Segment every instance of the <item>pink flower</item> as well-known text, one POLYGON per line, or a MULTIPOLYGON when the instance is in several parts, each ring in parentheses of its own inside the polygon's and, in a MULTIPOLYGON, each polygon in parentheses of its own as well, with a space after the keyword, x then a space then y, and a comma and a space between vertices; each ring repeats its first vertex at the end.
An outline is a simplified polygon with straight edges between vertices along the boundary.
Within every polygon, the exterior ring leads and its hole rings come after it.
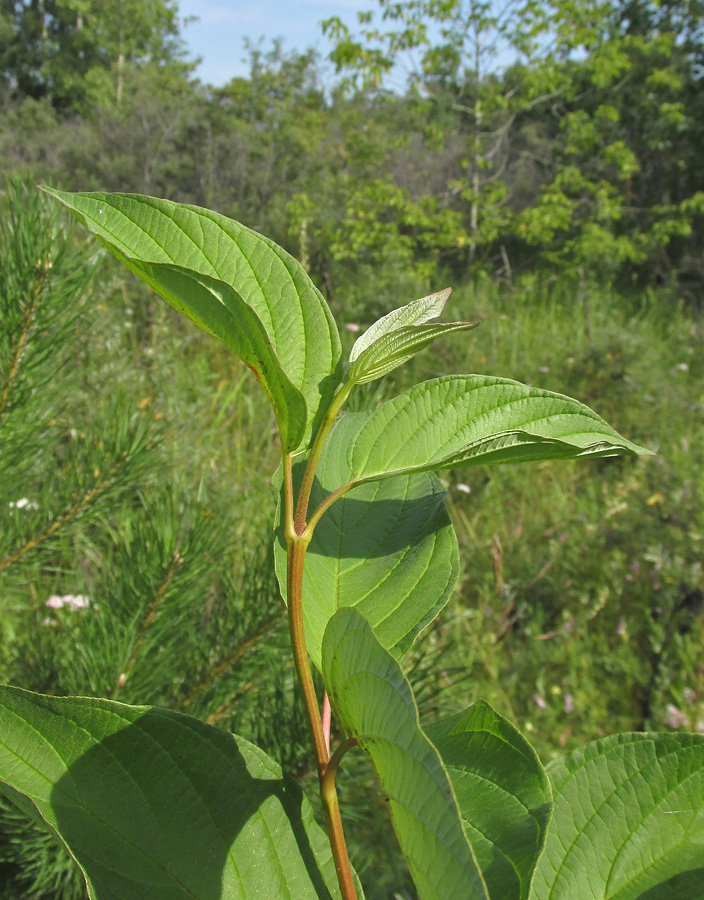
POLYGON ((88 608, 91 604, 90 598, 80 595, 63 595, 65 596, 51 595, 45 603, 45 606, 52 609, 61 609, 65 607, 72 611, 88 608))
POLYGON ((678 729, 684 726, 688 725, 688 716, 672 704, 668 704, 667 711, 666 722, 671 729, 678 729))

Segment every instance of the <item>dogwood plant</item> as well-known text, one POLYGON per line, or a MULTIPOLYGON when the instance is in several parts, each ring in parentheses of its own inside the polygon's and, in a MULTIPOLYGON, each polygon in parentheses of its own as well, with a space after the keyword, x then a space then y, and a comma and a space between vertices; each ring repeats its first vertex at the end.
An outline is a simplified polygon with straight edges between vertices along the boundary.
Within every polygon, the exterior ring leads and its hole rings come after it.
POLYGON ((0 687, 0 790, 55 832, 84 872, 89 895, 97 900, 280 900, 363 900, 363 890, 348 860, 335 785, 340 760, 353 746, 368 756, 388 800, 391 820, 421 900, 693 900, 704 897, 704 735, 628 733, 590 743, 543 768, 533 748, 512 724, 480 700, 464 712, 421 729, 413 693, 399 663, 420 632, 444 608, 458 575, 458 550, 436 471, 458 467, 646 453, 577 401, 499 377, 456 375, 428 380, 365 412, 345 412, 344 405, 355 386, 381 378, 435 340, 473 327, 472 323, 437 324, 450 290, 409 303, 383 317, 360 336, 344 364, 336 325, 324 299, 301 266, 274 242, 215 212, 138 195, 62 192, 46 189, 138 277, 204 330, 223 341, 254 373, 273 406, 281 447, 275 557, 317 768, 326 829, 317 825, 309 800, 271 758, 246 740, 172 711, 87 698, 57 698, 0 687), (311 667, 319 671, 326 693, 317 694, 311 667), (332 716, 341 739, 330 747, 332 716))

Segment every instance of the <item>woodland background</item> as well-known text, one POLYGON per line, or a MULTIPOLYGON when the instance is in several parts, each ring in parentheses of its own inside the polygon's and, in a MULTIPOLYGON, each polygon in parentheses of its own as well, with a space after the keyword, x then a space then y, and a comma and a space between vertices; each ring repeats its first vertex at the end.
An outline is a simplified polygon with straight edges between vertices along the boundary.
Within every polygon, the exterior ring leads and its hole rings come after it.
MULTIPOLYGON (((272 237, 301 260, 330 302, 346 343, 381 313, 451 284, 450 318, 482 319, 481 329, 419 359, 356 402, 372 403, 419 379, 457 371, 490 372, 570 394, 592 406, 624 435, 657 451, 657 458, 482 469, 448 474, 448 501, 460 542, 462 575, 449 606, 409 659, 425 719, 484 697, 527 732, 545 761, 585 740, 625 729, 704 729, 703 463, 704 385, 704 2, 700 0, 422 0, 379 3, 358 21, 324 23, 336 47, 330 60, 280 44, 250 46, 250 75, 218 88, 198 82, 185 49, 177 3, 155 0, 0 0, 0 167, 9 179, 0 200, 0 680, 48 693, 97 695, 182 709, 258 742, 307 784, 309 755, 271 560, 271 475, 277 464, 272 417, 246 369, 123 272, 36 193, 37 181, 65 189, 137 191, 214 208, 272 237)), ((70 862, 47 835, 4 802, 0 810, 0 898, 77 900, 85 895, 70 862)), ((371 774, 351 755, 342 787, 355 861, 371 900, 414 898, 371 774)))

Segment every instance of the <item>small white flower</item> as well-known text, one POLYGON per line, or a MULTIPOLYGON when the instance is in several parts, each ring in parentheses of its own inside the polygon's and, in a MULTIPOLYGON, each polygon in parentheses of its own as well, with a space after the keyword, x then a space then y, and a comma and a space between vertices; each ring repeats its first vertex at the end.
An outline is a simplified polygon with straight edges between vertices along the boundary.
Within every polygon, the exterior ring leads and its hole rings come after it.
POLYGON ((464 483, 459 483, 457 484, 456 485, 456 489, 461 492, 467 494, 471 493, 471 489, 470 486, 464 483))
POLYGON ((355 333, 360 331, 360 327, 358 324, 350 323, 349 323, 345 326, 348 331, 355 332, 355 333))
POLYGON ((61 609, 65 607, 72 611, 88 608, 91 604, 90 598, 80 595, 51 595, 45 603, 45 606, 52 609, 61 609))
POLYGON ((36 502, 28 500, 27 498, 22 498, 18 500, 9 502, 9 508, 36 510, 38 509, 38 505, 36 502))

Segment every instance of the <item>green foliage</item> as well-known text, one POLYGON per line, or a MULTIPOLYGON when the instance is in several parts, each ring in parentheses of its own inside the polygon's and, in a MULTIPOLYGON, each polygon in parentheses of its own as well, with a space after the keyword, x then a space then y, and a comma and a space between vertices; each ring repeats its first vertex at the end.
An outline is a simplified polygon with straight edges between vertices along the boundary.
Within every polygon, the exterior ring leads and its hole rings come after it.
POLYGON ((464 713, 438 721, 426 728, 426 732, 438 749, 452 781, 465 829, 493 896, 524 898, 528 896, 536 862, 541 855, 549 825, 552 799, 549 783, 534 750, 521 734, 505 719, 497 714, 484 701, 478 701, 464 713), (491 759, 492 769, 487 769, 486 760, 491 759))
POLYGON ((175 4, 109 0, 6 2, 0 20, 7 41, 0 40, 0 158, 6 171, 36 172, 41 181, 75 188, 141 192, 206 206, 253 225, 293 252, 350 324, 370 321, 411 294, 419 296, 441 281, 465 282, 468 265, 511 282, 528 269, 571 275, 582 269, 589 283, 662 286, 673 279, 696 303, 702 282, 701 224, 704 189, 698 158, 702 135, 700 2, 679 4, 634 0, 551 0, 547 2, 381 2, 360 18, 356 31, 340 20, 325 23, 334 44, 333 60, 346 79, 332 84, 314 50, 285 52, 280 41, 267 50, 249 46, 250 74, 217 88, 198 84, 182 54, 175 4))
MULTIPOLYGON (((621 437, 589 409, 568 398, 506 380, 487 376, 448 376, 425 382, 386 402, 370 414, 357 414, 344 425, 348 459, 354 482, 363 482, 414 471, 449 469, 462 466, 586 456, 607 456, 648 452, 621 437)), ((329 452, 335 452, 338 435, 332 433, 329 452)))
MULTIPOLYGON (((423 731, 413 696, 397 660, 447 598, 456 574, 455 541, 439 502, 443 494, 432 471, 489 462, 642 455, 649 452, 620 436, 593 412, 563 395, 490 376, 450 376, 427 380, 366 411, 339 414, 343 403, 378 368, 390 371, 426 343, 426 322, 441 310, 445 295, 432 295, 384 317, 353 350, 351 368, 341 373, 336 332, 322 296, 315 292, 301 267, 269 241, 207 211, 133 196, 53 194, 78 215, 128 267, 168 300, 211 334, 223 308, 233 320, 219 336, 249 364, 273 348, 267 362, 282 369, 256 372, 274 405, 281 441, 280 535, 286 550, 286 596, 293 659, 314 748, 323 811, 341 898, 361 896, 347 853, 334 777, 345 753, 357 743, 369 754, 389 802, 396 833, 421 899, 451 895, 528 897, 531 887, 537 900, 560 890, 563 869, 580 884, 592 885, 589 858, 581 852, 555 864, 557 849, 582 841, 612 850, 614 833, 607 816, 589 816, 587 829, 575 821, 571 756, 564 762, 565 778, 552 766, 556 802, 552 822, 550 787, 536 755, 514 727, 483 703, 423 731), (287 312, 327 325, 293 348, 276 330, 287 312), (285 372, 298 375, 301 427, 294 431, 288 396, 279 401, 270 385, 285 372), (320 712, 308 651, 322 673, 341 736, 331 755, 326 699, 320 712), (316 602, 315 548, 328 562, 321 570, 322 594, 335 593, 335 604, 316 602), (335 522, 329 511, 344 500, 343 511, 363 524, 348 528, 343 514, 335 522), (378 483, 394 487, 391 494, 362 493, 378 483), (393 531, 382 500, 396 506, 393 531), (367 585, 353 568, 365 569, 371 555, 367 585), (186 292, 184 285, 199 285, 205 293, 186 292), (389 616, 389 597, 401 601, 389 616), (347 552, 356 564, 344 573, 347 552), (367 602, 372 624, 359 610, 367 602)), ((248 778, 281 783, 279 769, 243 740, 169 713, 102 701, 53 699, 6 688, 0 778, 10 799, 54 829, 84 869, 91 897, 113 897, 123 875, 165 896, 233 897, 261 893, 262 864, 250 860, 262 815, 273 838, 264 859, 277 871, 277 895, 326 896, 321 873, 331 882, 331 859, 297 793, 291 802, 255 796, 248 778), (212 866, 192 866, 182 848, 194 844, 184 825, 204 802, 223 842, 203 827, 197 835, 212 866), (188 779, 174 806, 173 779, 164 780, 164 763, 188 779), (168 760, 142 752, 144 734, 167 752, 168 760), (246 801, 237 803, 220 787, 234 777, 246 801), (107 805, 116 820, 103 822, 106 791, 115 792, 107 805), (96 827, 90 804, 96 803, 107 834, 96 827), (232 765, 233 747, 247 771, 232 765)), ((576 770, 604 788, 612 804, 625 775, 637 809, 652 797, 657 819, 660 799, 688 791, 690 775, 702 769, 704 737, 626 735, 584 747, 576 770), (664 785, 656 797, 651 789, 649 748, 663 746, 687 760, 656 767, 664 785), (629 755, 628 772, 613 744, 646 749, 629 755)), ((637 889, 672 890, 683 900, 697 869, 702 869, 699 811, 693 808, 684 826, 690 837, 684 851, 667 852, 659 869, 644 867, 640 825, 622 817, 624 848, 615 848, 626 869, 624 899, 637 889)), ((212 536, 194 525, 184 555, 166 539, 159 544, 166 573, 132 626, 112 694, 135 688, 134 662, 152 638, 184 559, 201 565, 212 536)), ((655 834, 648 828, 649 851, 682 844, 681 823, 663 818, 655 834)), ((172 602, 170 626, 183 629, 195 604, 172 602)), ((150 649, 173 653, 166 629, 150 649)), ((85 608, 85 596, 57 604, 85 608)))
MULTIPOLYGON (((101 695, 139 704, 156 703, 187 712, 232 731, 234 723, 295 772, 302 764, 304 732, 291 674, 281 656, 285 642, 275 577, 270 564, 268 529, 257 497, 269 491, 267 459, 274 465, 265 397, 249 396, 245 366, 210 354, 193 331, 175 326, 167 310, 134 301, 134 279, 125 280, 110 262, 77 239, 33 188, 14 187, 3 200, 8 206, 0 266, 6 315, 0 317, 3 351, 0 381, 4 386, 24 312, 37 284, 36 260, 42 260, 39 298, 12 381, 7 414, 0 422, 0 561, 1 626, 0 679, 57 695, 101 695), (263 471, 254 473, 243 461, 253 455, 263 461, 263 471), (259 672, 278 673, 272 685, 259 672), (263 703, 275 719, 260 716, 263 703)), ((8 898, 45 896, 73 900, 86 897, 82 878, 53 837, 2 800, 0 810, 0 895, 8 898)))
POLYGON ((536 871, 532 897, 571 898, 590 900, 594 898, 701 897, 701 855, 704 797, 704 777, 699 756, 704 735, 625 734, 589 744, 547 767, 555 798, 555 820, 561 823, 560 831, 550 832, 546 849, 536 871), (657 847, 657 852, 643 853, 642 846, 657 847), (602 839, 609 834, 607 845, 602 839))
POLYGON ((55 108, 67 111, 85 109, 93 104, 119 104, 123 97, 126 67, 142 67, 149 62, 160 63, 169 62, 179 71, 177 63, 184 51, 180 42, 176 5, 170 0, 161 0, 147 4, 133 0, 42 0, 38 3, 25 0, 2 0, 0 15, 5 38, 0 53, 0 70, 3 79, 18 96, 40 99, 46 97, 55 108))
POLYGON ((354 609, 345 609, 336 613, 328 624, 323 644, 323 676, 335 714, 346 734, 355 739, 371 758, 390 806, 392 821, 421 899, 460 895, 469 898, 488 898, 489 894, 473 851, 465 836, 448 775, 437 750, 421 730, 411 690, 397 663, 378 642, 368 622, 354 609))
POLYGON ((348 377, 352 384, 364 384, 382 377, 409 360, 419 351, 442 335, 472 329, 478 323, 459 323, 428 325, 428 321, 441 313, 450 291, 446 290, 420 299, 389 313, 370 327, 355 343, 350 353, 349 361, 352 365, 348 377))
MULTIPOLYGON (((305 633, 308 651, 315 665, 320 668, 323 636, 328 622, 339 608, 355 606, 364 615, 384 647, 396 656, 401 656, 409 649, 418 635, 446 604, 458 576, 457 544, 445 505, 446 491, 433 473, 419 473, 360 486, 349 495, 341 496, 316 526, 307 554, 307 562, 302 584, 305 633), (389 586, 393 584, 393 605, 389 603, 389 586)), ((343 454, 324 452, 317 470, 316 482, 311 493, 311 505, 314 509, 342 485, 349 483, 351 472, 343 454)), ((287 553, 283 533, 280 527, 275 549, 277 572, 282 595, 287 598, 287 553)), ((279 502, 278 518, 281 523, 283 503, 279 502)))
POLYGON ((46 191, 64 203, 129 268, 181 312, 206 331, 221 338, 252 369, 272 402, 285 451, 295 451, 312 432, 319 406, 328 400, 336 385, 334 379, 339 357, 339 336, 324 300, 298 263, 265 238, 217 214, 136 195, 68 195, 50 190, 46 191), (321 381, 320 372, 331 373, 321 381))
POLYGON ((222 897, 247 898, 269 893, 281 898, 330 898, 338 896, 329 846, 299 788, 257 747, 189 717, 161 710, 94 700, 48 698, 11 688, 0 688, 4 727, 0 763, 10 795, 30 815, 38 815, 59 834, 84 871, 90 898, 222 897), (25 756, 28 744, 33 746, 29 759, 25 756))

